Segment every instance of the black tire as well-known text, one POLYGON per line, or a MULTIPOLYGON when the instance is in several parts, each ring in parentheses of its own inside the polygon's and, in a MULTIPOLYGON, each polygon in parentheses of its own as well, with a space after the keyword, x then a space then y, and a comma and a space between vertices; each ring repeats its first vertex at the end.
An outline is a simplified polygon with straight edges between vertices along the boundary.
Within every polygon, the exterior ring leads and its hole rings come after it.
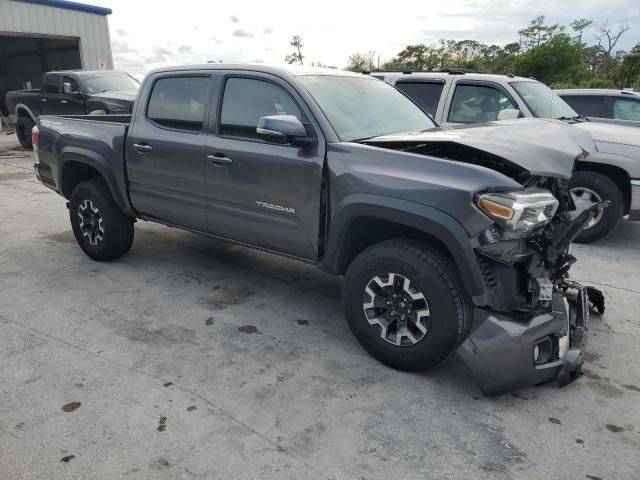
POLYGON ((88 256, 97 261, 107 261, 119 258, 126 254, 130 249, 134 238, 134 219, 124 214, 116 204, 105 182, 100 178, 96 178, 83 182, 76 186, 71 195, 69 210, 70 219, 75 238, 80 246, 88 256), (83 219, 80 212, 92 211, 97 209, 100 220, 101 231, 95 235, 87 232, 91 227, 83 227, 83 219))
POLYGON ((471 300, 450 257, 440 249, 425 242, 411 239, 393 239, 373 245, 359 254, 350 265, 345 276, 343 291, 343 299, 348 325, 359 342, 373 357, 390 366, 405 371, 426 370, 439 364, 467 338, 472 324, 472 307, 471 300), (427 331, 421 339, 414 344, 398 346, 381 337, 381 330, 370 326, 363 304, 368 296, 364 291, 374 277, 386 273, 395 273, 406 278, 424 294, 430 313, 427 331))
POLYGON ((20 144, 26 149, 33 149, 32 140, 32 129, 35 125, 31 118, 25 115, 21 115, 18 119, 16 125, 16 135, 20 144))
POLYGON ((579 171, 574 173, 569 184, 570 189, 587 189, 593 192, 602 200, 608 200, 612 202, 608 207, 603 209, 601 218, 596 224, 591 227, 584 230, 574 241, 578 243, 590 243, 600 239, 612 232, 620 223, 623 217, 624 211, 624 199, 622 193, 614 181, 603 174, 590 171, 579 171))

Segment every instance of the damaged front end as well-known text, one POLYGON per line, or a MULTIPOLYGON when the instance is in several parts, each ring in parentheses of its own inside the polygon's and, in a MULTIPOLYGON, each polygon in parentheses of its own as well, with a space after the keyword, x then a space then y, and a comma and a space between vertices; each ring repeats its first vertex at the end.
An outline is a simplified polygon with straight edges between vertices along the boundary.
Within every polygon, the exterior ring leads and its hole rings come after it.
POLYGON ((582 350, 587 341, 590 302, 602 313, 605 301, 596 289, 588 289, 569 279, 568 271, 576 259, 570 252, 571 243, 604 204, 599 204, 577 215, 566 179, 550 177, 529 177, 523 184, 524 190, 516 192, 478 194, 476 201, 478 207, 496 223, 481 234, 476 250, 486 289, 483 295, 475 298, 474 330, 458 351, 485 394, 494 394, 555 379, 563 386, 577 377, 582 365, 582 350))

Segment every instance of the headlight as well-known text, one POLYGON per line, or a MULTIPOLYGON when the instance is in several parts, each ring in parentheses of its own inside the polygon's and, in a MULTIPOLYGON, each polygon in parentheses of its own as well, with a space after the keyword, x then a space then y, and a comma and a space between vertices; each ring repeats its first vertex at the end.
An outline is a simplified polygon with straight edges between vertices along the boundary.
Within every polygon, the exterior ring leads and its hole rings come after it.
POLYGON ((558 207, 558 202, 551 192, 543 189, 532 188, 516 192, 489 193, 478 196, 477 201, 479 207, 491 218, 506 229, 512 231, 525 233, 549 222, 554 215, 558 207))

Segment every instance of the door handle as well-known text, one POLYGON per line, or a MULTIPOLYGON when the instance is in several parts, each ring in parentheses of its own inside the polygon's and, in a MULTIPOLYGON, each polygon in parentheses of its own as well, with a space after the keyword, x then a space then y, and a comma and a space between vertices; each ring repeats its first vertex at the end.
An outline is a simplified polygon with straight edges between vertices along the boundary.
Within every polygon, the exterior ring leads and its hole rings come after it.
POLYGON ((215 166, 220 167, 226 165, 232 164, 233 160, 230 158, 224 155, 225 154, 217 153, 219 154, 212 155, 208 155, 206 158, 209 162, 215 166))
POLYGON ((47 102, 47 99, 45 98, 41 98, 40 101, 43 102, 47 102))
POLYGON ((69 102, 66 100, 61 100, 60 103, 62 104, 66 104, 69 102))
POLYGON ((141 154, 145 154, 150 152, 154 149, 149 145, 143 144, 133 144, 133 147, 137 152, 141 154))

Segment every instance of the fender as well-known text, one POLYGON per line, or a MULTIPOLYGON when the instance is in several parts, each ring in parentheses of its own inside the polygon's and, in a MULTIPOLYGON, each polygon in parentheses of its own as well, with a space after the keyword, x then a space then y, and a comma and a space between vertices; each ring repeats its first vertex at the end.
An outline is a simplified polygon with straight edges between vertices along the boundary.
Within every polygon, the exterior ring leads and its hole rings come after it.
POLYGON ((19 110, 24 110, 33 121, 35 125, 37 120, 31 109, 26 105, 22 103, 18 103, 15 108, 15 114, 17 118, 19 115, 19 110))
MULTIPOLYGON (((589 155, 587 158, 576 162, 576 170, 589 170, 588 165, 603 166, 611 166, 616 167, 622 170, 631 178, 640 178, 640 155, 637 159, 621 153, 619 153, 598 151, 589 155)), ((628 149, 620 148, 627 153, 632 153, 626 151, 628 149)), ((635 147, 638 151, 639 156, 640 154, 640 148, 635 147)), ((599 148, 603 145, 599 144, 599 148)), ((633 147, 629 147, 630 151, 633 147)))
POLYGON ((57 183, 62 193, 62 185, 63 173, 66 165, 70 162, 78 162, 92 167, 96 169, 104 179, 116 203, 121 210, 128 215, 136 217, 137 215, 130 202, 127 193, 124 172, 120 170, 121 175, 116 176, 113 170, 113 162, 110 162, 97 152, 73 146, 68 146, 63 148, 60 154, 60 164, 57 183))
POLYGON ((327 245, 321 266, 323 270, 333 274, 344 274, 345 250, 342 246, 349 227, 356 219, 365 217, 388 221, 418 230, 436 238, 446 247, 453 258, 461 275, 462 280, 470 295, 476 296, 484 293, 484 281, 474 251, 474 240, 469 238, 463 227, 452 217, 442 211, 420 204, 399 199, 367 194, 352 194, 341 201, 330 224, 327 245))

